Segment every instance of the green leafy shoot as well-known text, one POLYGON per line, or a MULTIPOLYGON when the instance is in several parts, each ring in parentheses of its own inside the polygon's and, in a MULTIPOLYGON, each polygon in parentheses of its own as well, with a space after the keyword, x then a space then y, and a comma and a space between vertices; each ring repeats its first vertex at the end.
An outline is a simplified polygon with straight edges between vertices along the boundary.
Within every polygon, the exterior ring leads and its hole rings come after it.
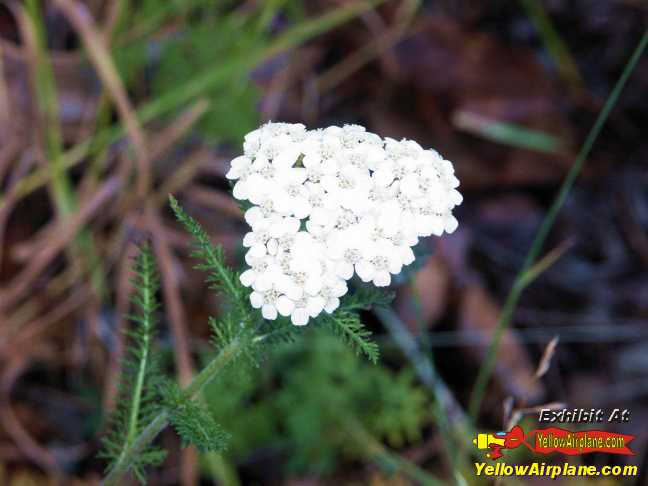
POLYGON ((353 292, 346 295, 343 299, 340 306, 340 310, 349 311, 356 311, 363 310, 367 311, 379 307, 386 307, 392 302, 395 296, 393 292, 382 290, 381 289, 365 285, 361 285, 356 287, 353 292))
POLYGON ((239 274, 226 265, 222 246, 212 244, 207 233, 198 222, 186 213, 180 206, 178 202, 173 196, 169 195, 170 205, 177 219, 194 239, 194 249, 190 255, 202 261, 195 268, 207 272, 207 282, 211 289, 225 294, 234 305, 241 313, 240 318, 242 319, 249 314, 250 310, 246 302, 246 288, 240 283, 239 274))
POLYGON ((182 440, 182 447, 186 447, 191 444, 195 445, 201 452, 221 452, 226 449, 230 437, 215 420, 212 414, 197 402, 184 396, 176 383, 171 383, 163 390, 165 406, 169 409, 171 423, 182 440))
POLYGON ((357 311, 367 311, 373 308, 388 306, 394 297, 394 293, 366 286, 358 286, 342 300, 340 307, 332 314, 323 314, 317 320, 343 339, 358 355, 363 354, 373 363, 377 363, 379 356, 379 349, 377 344, 371 340, 372 333, 363 324, 357 311))
POLYGON ((345 341, 358 355, 363 354, 374 364, 378 363, 379 353, 379 349, 377 344, 371 340, 372 333, 363 325, 358 314, 344 310, 340 308, 332 314, 322 314, 319 320, 331 330, 345 341))
MULTIPOLYGON (((133 278, 134 294, 131 299, 135 311, 127 316, 133 325, 130 330, 124 331, 130 340, 120 385, 118 405, 108 422, 109 430, 103 441, 103 449, 99 456, 109 460, 107 470, 111 469, 117 460, 124 460, 120 456, 126 454, 142 430, 155 416, 160 410, 157 392, 161 378, 156 361, 151 351, 152 342, 155 336, 156 322, 155 313, 159 305, 156 299, 159 282, 153 254, 150 245, 147 243, 141 246, 133 267, 133 278)), ((140 482, 145 483, 144 467, 159 465, 166 455, 165 451, 149 445, 131 464, 131 472, 140 482)))

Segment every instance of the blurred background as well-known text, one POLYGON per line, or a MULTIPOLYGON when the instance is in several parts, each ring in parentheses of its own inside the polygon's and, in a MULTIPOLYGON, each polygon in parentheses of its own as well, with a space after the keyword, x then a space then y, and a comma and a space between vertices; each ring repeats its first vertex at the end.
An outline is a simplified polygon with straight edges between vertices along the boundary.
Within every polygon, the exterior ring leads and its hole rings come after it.
MULTIPOLYGON (((322 330, 311 329, 300 339, 271 352, 260 369, 239 364, 209 388, 206 399, 211 412, 233 437, 228 451, 219 457, 182 449, 171 431, 159 439, 171 451, 163 466, 150 474, 149 484, 418 485, 434 476, 443 483, 491 484, 474 476, 468 403, 504 301, 551 201, 648 23, 648 4, 640 0, 388 1, 370 3, 348 0, 172 0, 17 0, 0 2, 0 485, 97 484, 105 464, 96 458, 107 415, 114 405, 124 341, 133 243, 150 235, 160 267, 163 305, 157 349, 170 376, 185 384, 211 353, 207 316, 219 314, 219 303, 188 259, 188 240, 171 216, 165 200, 171 192, 225 249, 231 265, 241 266, 244 223, 224 177, 230 159, 240 153, 243 135, 267 120, 305 123, 308 128, 357 123, 384 137, 409 138, 436 149, 455 164, 465 201, 456 214, 461 224, 454 234, 419 243, 417 263, 396 281, 394 308, 363 315, 381 349, 381 364, 372 365, 322 330)), ((648 95, 648 58, 641 59, 600 136, 544 247, 555 257, 524 293, 503 340, 476 424, 488 433, 505 428, 512 418, 534 425, 539 405, 631 409, 631 422, 610 429, 636 435, 634 457, 620 459, 601 453, 572 459, 575 464, 639 464, 641 477, 566 481, 572 484, 646 484, 648 420, 648 95), (549 367, 541 378, 534 377, 540 362, 549 367)), ((532 460, 518 451, 509 462, 532 460)), ((543 481, 506 481, 502 484, 539 484, 543 481)))

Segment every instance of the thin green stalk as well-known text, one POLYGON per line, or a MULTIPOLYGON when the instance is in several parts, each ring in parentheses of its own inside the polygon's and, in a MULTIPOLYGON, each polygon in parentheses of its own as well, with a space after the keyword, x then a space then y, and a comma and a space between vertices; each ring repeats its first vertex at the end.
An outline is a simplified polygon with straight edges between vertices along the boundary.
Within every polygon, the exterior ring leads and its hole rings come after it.
POLYGON ((203 453, 204 460, 206 461, 206 467, 213 480, 217 482, 217 484, 224 486, 241 486, 241 482, 239 478, 235 467, 221 454, 214 452, 203 453))
POLYGON ((142 452, 169 424, 169 413, 165 408, 147 425, 128 448, 121 454, 119 459, 106 477, 102 482, 102 486, 114 486, 120 483, 121 479, 125 475, 132 463, 134 458, 138 457, 142 452))
POLYGON ((43 128, 45 129, 47 165, 52 173, 50 190, 59 214, 65 216, 74 213, 76 209, 76 202, 71 183, 65 171, 61 166, 63 146, 59 122, 59 109, 54 75, 51 66, 48 62, 45 43, 45 28, 43 24, 39 0, 27 0, 26 4, 29 23, 27 27, 33 36, 36 62, 34 75, 35 89, 43 128))
MULTIPOLYGON (((433 415, 444 445, 443 450, 447 457, 449 466, 457 473, 464 467, 464 458, 457 455, 467 438, 471 438, 475 435, 458 403, 438 374, 433 361, 421 349, 419 343, 399 317, 393 310, 378 308, 373 311, 376 316, 388 331, 392 339, 397 345, 405 356, 412 364, 422 383, 431 391, 433 400, 433 415), (457 440, 461 441, 458 447, 457 440)), ((457 483, 461 482, 457 478, 457 483)))
POLYGON ((267 0, 260 9, 258 24, 258 31, 262 32, 266 30, 272 21, 277 15, 283 6, 286 0, 267 0))
POLYGON ((648 43, 648 30, 646 30, 599 114, 580 151, 563 182, 556 198, 549 209, 535 237, 531 247, 516 278, 504 305, 492 339, 487 350, 485 361, 479 371, 471 397, 469 407, 469 414, 474 424, 477 418, 486 388, 492 375, 499 347, 503 334, 510 324, 511 318, 521 294, 527 284, 527 273, 531 268, 536 260, 561 208, 564 204, 575 181, 581 170, 583 165, 629 78, 648 43))
POLYGON ((565 79, 571 87, 577 89, 582 88, 583 82, 575 62, 567 46, 555 28, 550 18, 539 0, 519 0, 527 15, 535 26, 546 48, 556 64, 559 75, 565 79))
MULTIPOLYGON (((75 213, 78 208, 76 196, 64 162, 63 143, 59 119, 59 103, 54 73, 47 57, 46 37, 39 0, 27 0, 26 5, 26 27, 33 38, 34 53, 36 58, 35 75, 35 89, 39 107, 42 111, 41 117, 46 133, 46 171, 50 185, 49 189, 57 211, 60 217, 65 218, 75 213)), ((98 295, 103 296, 105 291, 103 270, 91 234, 86 230, 82 230, 74 240, 78 250, 84 257, 85 263, 91 275, 91 281, 98 295)))
MULTIPOLYGON (((129 469, 133 461, 169 424, 170 414, 167 409, 163 409, 134 439, 123 452, 101 484, 105 486, 116 486, 129 469)), ((184 398, 193 399, 210 382, 235 358, 245 345, 244 341, 235 339, 219 352, 212 360, 193 380, 183 391, 184 398)))
POLYGON ((151 334, 154 323, 153 311, 156 305, 155 296, 157 285, 154 272, 150 271, 152 266, 151 255, 142 250, 141 260, 142 264, 140 276, 141 280, 138 284, 140 290, 142 312, 138 324, 142 326, 141 341, 137 342, 141 353, 138 357, 138 367, 132 391, 132 401, 127 421, 125 446, 121 452, 118 461, 124 460, 129 447, 134 442, 137 435, 142 398, 147 371, 150 365, 150 350, 151 334))
POLYGON ((387 449, 382 443, 377 440, 366 430, 362 424, 352 417, 347 417, 343 419, 345 427, 350 436, 360 445, 364 448, 367 452, 378 464, 387 465, 389 469, 403 472, 418 484, 426 486, 442 486, 447 483, 438 479, 417 465, 403 458, 387 449))
POLYGON ((545 153, 559 154, 564 152, 564 141, 549 133, 524 127, 520 125, 496 120, 464 110, 458 110, 453 117, 453 123, 460 129, 492 141, 508 145, 545 153))
MULTIPOLYGON (((141 347, 143 351, 142 357, 140 359, 135 385, 133 389, 133 404, 130 413, 127 436, 127 443, 132 443, 137 432, 137 428, 140 406, 147 366, 149 365, 150 343, 150 329, 152 325, 152 316, 145 312, 143 318, 142 326, 145 330, 144 337, 141 347)), ((150 292, 153 287, 150 274, 144 273, 142 279, 141 286, 144 290, 143 295, 143 309, 149 309, 153 308, 153 297, 150 292)))

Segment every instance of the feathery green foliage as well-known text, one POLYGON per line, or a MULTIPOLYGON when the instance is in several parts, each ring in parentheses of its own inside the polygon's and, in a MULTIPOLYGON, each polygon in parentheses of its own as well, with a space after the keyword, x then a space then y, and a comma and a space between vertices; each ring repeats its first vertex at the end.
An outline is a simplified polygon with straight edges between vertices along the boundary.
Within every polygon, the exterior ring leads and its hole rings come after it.
POLYGON ((200 450, 204 452, 210 451, 221 452, 226 449, 228 441, 230 437, 215 420, 209 411, 196 402, 185 396, 176 383, 170 383, 164 390, 164 403, 170 411, 170 421, 181 439, 183 448, 193 443, 200 450))
POLYGON ((378 362, 379 354, 379 349, 377 344, 371 340, 372 333, 364 325, 361 321, 359 315, 356 313, 338 309, 334 314, 322 314, 317 320, 327 326, 333 332, 340 337, 358 354, 363 354, 374 364, 378 362))
POLYGON ((384 367, 371 365, 357 355, 338 338, 323 329, 311 328, 308 332, 308 339, 302 339, 274 348, 267 363, 262 367, 230 367, 222 378, 206 387, 205 398, 210 410, 218 421, 226 424, 233 438, 226 454, 233 461, 245 457, 281 433, 282 438, 281 447, 290 459, 286 466, 290 471, 329 473, 345 458, 371 458, 372 454, 365 444, 354 440, 347 427, 348 422, 358 423, 365 431, 377 440, 385 440, 395 448, 418 440, 420 431, 431 419, 430 405, 422 388, 416 385, 410 369, 394 372, 384 367))
MULTIPOLYGON (((156 327, 155 313, 159 306, 155 296, 159 286, 155 262, 150 245, 147 243, 141 246, 133 267, 134 278, 132 280, 135 292, 131 300, 136 311, 128 316, 134 327, 125 331, 130 340, 127 357, 123 365, 122 380, 116 409, 109 421, 109 431, 103 441, 103 450, 100 456, 109 460, 108 471, 120 458, 132 446, 138 435, 160 410, 157 392, 161 377, 151 349, 156 327)), ((140 482, 145 482, 144 467, 151 465, 158 465, 165 457, 165 451, 149 445, 131 464, 131 471, 140 482)))
POLYGON ((367 311, 376 308, 388 306, 393 300, 395 296, 393 292, 387 291, 368 285, 362 285, 354 288, 352 292, 343 297, 340 307, 341 310, 350 311, 363 310, 367 311))
MULTIPOLYGON (((202 70, 206 66, 234 62, 244 56, 246 52, 252 52, 261 48, 270 41, 269 33, 256 28, 254 15, 235 13, 230 14, 201 16, 191 22, 191 27, 185 36, 169 38, 161 44, 162 54, 158 73, 152 87, 154 95, 167 93, 176 86, 187 83, 195 73, 202 70)), ((259 89, 245 72, 234 75, 213 87, 205 93, 211 101, 208 110, 198 124, 198 128, 205 137, 230 142, 239 142, 246 133, 254 129, 259 123, 259 114, 258 105, 260 101, 259 89)))
MULTIPOLYGON (((230 437, 214 418, 221 418, 199 404, 204 389, 226 381, 213 382, 217 375, 222 377, 241 369, 262 370, 259 363, 276 344, 293 343, 296 334, 310 331, 293 326, 288 319, 281 317, 273 321, 263 320, 259 311, 252 308, 248 299, 248 289, 241 284, 238 272, 226 265, 222 247, 212 244, 203 227, 182 209, 176 199, 169 195, 170 205, 177 219, 192 237, 194 249, 191 254, 201 262, 195 267, 206 272, 208 285, 223 297, 224 305, 218 318, 210 318, 209 324, 213 332, 212 339, 216 353, 189 385, 182 390, 174 383, 164 385, 162 376, 157 372, 150 352, 155 324, 154 314, 158 305, 155 299, 158 283, 153 255, 149 247, 143 247, 135 268, 136 273, 134 302, 140 312, 129 317, 138 326, 131 334, 133 340, 132 363, 126 367, 125 388, 112 432, 106 440, 106 457, 112 459, 105 485, 116 485, 127 471, 132 471, 140 481, 145 481, 144 466, 160 463, 165 453, 150 446, 156 436, 171 423, 185 445, 194 444, 202 451, 224 451, 230 437)), ((363 325, 357 312, 388 303, 392 298, 383 292, 365 289, 346 299, 334 314, 323 314, 315 321, 329 327, 358 354, 363 354, 375 364, 378 359, 378 346, 370 340, 371 334, 363 325)), ((401 393, 407 394, 412 381, 405 378, 395 383, 400 391, 391 395, 377 391, 384 396, 390 396, 402 417, 396 416, 378 422, 385 424, 382 430, 374 424, 378 434, 397 444, 413 437, 420 418, 416 400, 410 408, 397 403, 401 393)), ((372 378, 370 382, 379 385, 391 386, 389 379, 372 378)), ((225 390, 221 396, 237 396, 234 392, 225 390)), ((234 380, 233 390, 241 384, 242 380, 234 380)), ((261 420, 265 413, 262 406, 259 413, 261 420)), ((339 366, 334 359, 330 365, 339 366)), ((331 397, 337 393, 329 390, 331 397)))
POLYGON ((363 354, 374 364, 378 362, 379 356, 379 349, 377 344, 371 340, 372 333, 364 326, 357 311, 367 311, 375 308, 387 306, 394 299, 394 293, 367 286, 360 286, 355 288, 353 292, 344 297, 339 308, 332 314, 322 314, 315 321, 321 323, 341 338, 358 354, 363 354))
POLYGON ((239 274, 226 265, 222 246, 212 244, 206 232, 198 222, 184 211, 173 196, 169 195, 170 205, 177 219, 194 239, 194 249, 190 255, 202 261, 194 267, 208 273, 207 279, 210 289, 227 294, 232 303, 241 312, 240 319, 244 318, 250 314, 250 309, 246 302, 247 289, 240 283, 239 274))

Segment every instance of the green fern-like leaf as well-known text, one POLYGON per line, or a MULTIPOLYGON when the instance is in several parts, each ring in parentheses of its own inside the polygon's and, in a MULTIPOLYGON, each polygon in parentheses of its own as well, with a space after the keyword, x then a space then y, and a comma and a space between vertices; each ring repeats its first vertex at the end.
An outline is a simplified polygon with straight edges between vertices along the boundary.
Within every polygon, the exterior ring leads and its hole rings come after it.
POLYGON ((250 307, 246 303, 247 289, 240 283, 239 274, 226 265, 222 246, 212 244, 207 233, 198 222, 183 210, 176 199, 170 195, 169 197, 170 205, 177 219, 184 227, 187 232, 194 238, 194 249, 192 256, 202 261, 194 267, 208 273, 207 281, 211 289, 224 293, 233 305, 240 313, 239 319, 243 319, 250 313, 250 307))
MULTIPOLYGON (((273 406, 263 412, 267 417, 257 418, 258 423, 272 420, 274 425, 266 425, 260 432, 280 430, 285 439, 288 461, 287 466, 293 474, 297 471, 331 473, 337 469, 343 456, 358 458, 374 458, 372 450, 361 438, 350 433, 350 423, 359 423, 367 437, 386 442, 397 448, 420 440, 419 435, 432 416, 426 393, 416 382, 414 373, 408 368, 395 371, 380 365, 372 365, 363 357, 359 357, 336 336, 322 329, 312 329, 308 340, 299 340, 293 345, 279 348, 268 366, 257 373, 257 387, 262 387, 265 382, 279 383, 273 398, 273 406)), ((254 396, 255 390, 250 390, 237 402, 229 405, 229 414, 222 412, 218 405, 211 405, 217 417, 227 424, 234 437, 246 434, 248 443, 257 444, 256 430, 250 428, 245 420, 238 421, 234 418, 239 410, 248 406, 250 396, 254 396)), ((210 403, 216 404, 222 396, 238 385, 233 381, 226 389, 221 387, 213 391, 210 403)))
POLYGON ((343 338, 348 345, 358 354, 364 354, 372 363, 377 363, 379 356, 379 349, 377 344, 371 340, 372 333, 363 325, 358 314, 356 313, 339 309, 331 315, 323 314, 321 320, 336 334, 343 338))
POLYGON ((354 292, 347 294, 342 301, 340 308, 341 310, 346 311, 369 310, 375 308, 388 306, 394 300, 394 293, 389 291, 385 291, 375 287, 366 285, 361 285, 354 290, 354 292))
POLYGON ((230 437, 215 420, 211 413, 195 401, 183 396, 181 391, 174 382, 164 387, 164 401, 170 413, 170 421, 181 439, 183 448, 193 443, 201 452, 221 452, 225 450, 230 437))
POLYGON ((242 358, 254 365, 258 364, 257 363, 258 356, 254 349, 255 347, 253 342, 254 328, 237 318, 238 312, 227 312, 221 318, 217 319, 210 317, 209 324, 212 331, 211 341, 214 347, 217 351, 221 350, 229 346, 232 342, 237 341, 243 342, 245 344, 240 346, 236 358, 231 361, 232 362, 242 358))
MULTIPOLYGON (((151 352, 151 346, 155 335, 156 323, 155 313, 159 305, 156 299, 156 295, 159 285, 154 256, 148 243, 141 246, 133 267, 134 278, 132 280, 135 292, 131 299, 135 311, 128 318, 133 324, 132 328, 125 332, 130 340, 127 357, 124 364, 117 408, 108 421, 109 431, 103 440, 103 449, 99 456, 108 460, 107 470, 111 469, 115 462, 127 451, 143 428, 160 411, 157 390, 161 377, 157 362, 151 352)), ((145 483, 144 469, 149 466, 159 465, 166 455, 163 450, 150 446, 132 462, 131 471, 140 482, 145 483)))

